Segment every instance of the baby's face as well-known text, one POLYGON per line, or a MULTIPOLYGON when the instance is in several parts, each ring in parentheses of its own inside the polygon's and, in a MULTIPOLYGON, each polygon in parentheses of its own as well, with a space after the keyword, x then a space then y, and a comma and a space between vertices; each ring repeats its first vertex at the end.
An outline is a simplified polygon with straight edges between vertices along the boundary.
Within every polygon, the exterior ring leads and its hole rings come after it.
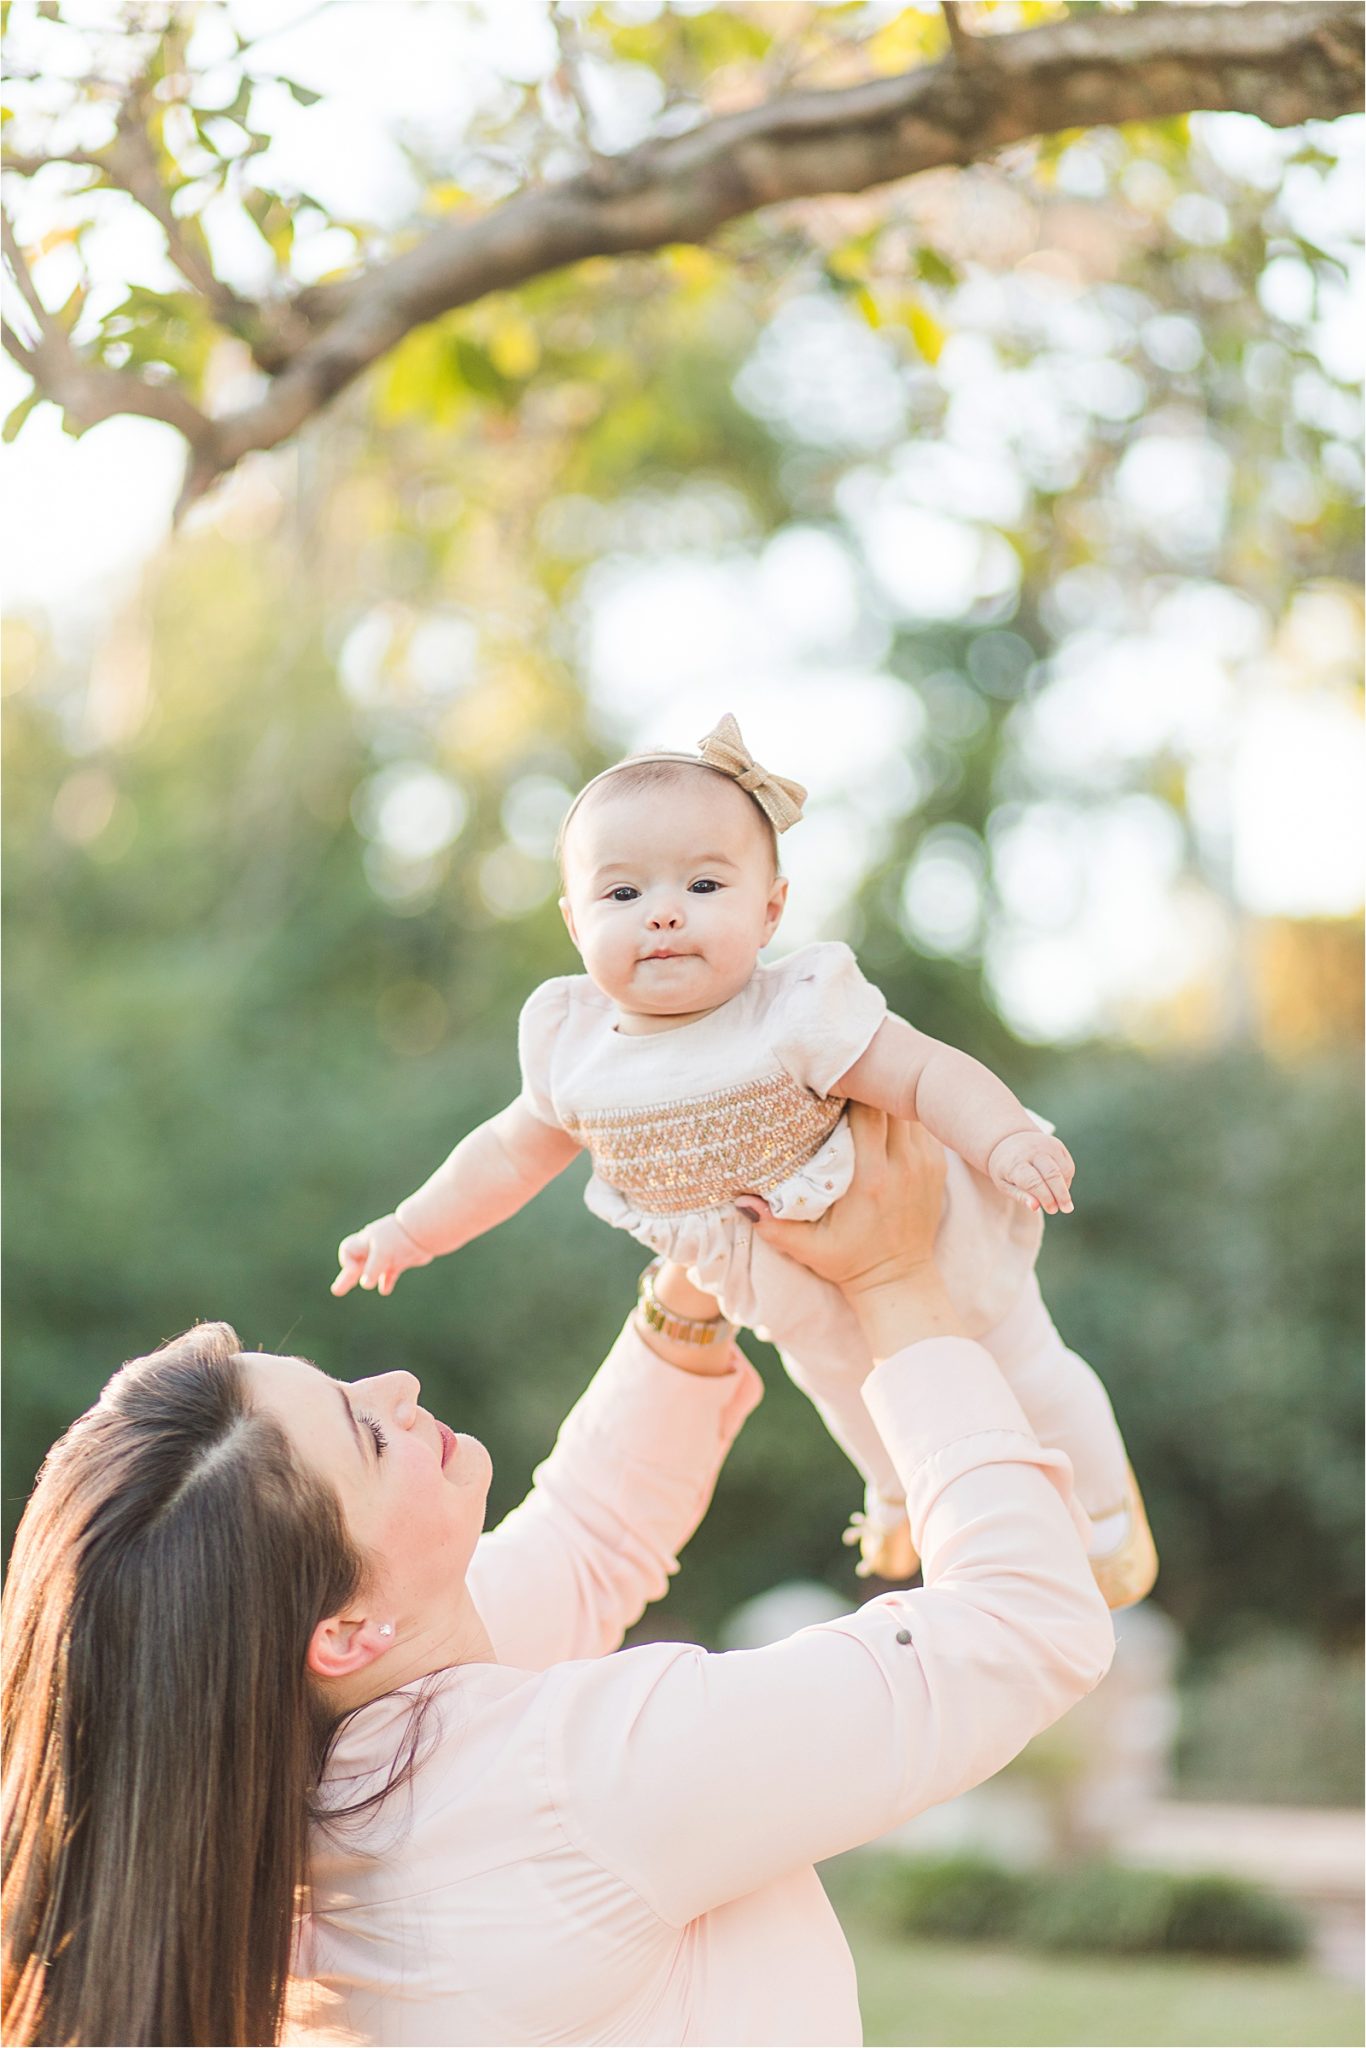
POLYGON ((751 798, 718 775, 686 769, 668 783, 614 793, 610 779, 593 792, 570 825, 565 851, 566 893, 560 905, 589 977, 631 1019, 691 1017, 716 1008, 743 989, 781 916, 787 884, 774 873, 771 840, 751 798))

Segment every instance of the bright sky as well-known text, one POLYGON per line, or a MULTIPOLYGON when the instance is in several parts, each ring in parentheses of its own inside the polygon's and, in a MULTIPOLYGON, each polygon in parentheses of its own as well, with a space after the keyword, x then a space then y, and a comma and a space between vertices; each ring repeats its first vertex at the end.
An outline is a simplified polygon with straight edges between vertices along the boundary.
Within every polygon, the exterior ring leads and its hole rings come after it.
MULTIPOLYGON (((1034 283, 1049 348, 1029 372, 1003 371, 980 331, 954 337, 939 366, 953 397, 943 443, 911 442, 850 472, 840 501, 848 539, 793 525, 762 544, 670 545, 666 523, 652 552, 605 547, 584 583, 581 654, 606 725, 627 744, 691 744, 724 708, 735 711, 758 756, 813 787, 810 817, 783 848, 793 884, 787 943, 825 929, 917 788, 905 755, 931 720, 972 715, 971 692, 931 677, 918 696, 885 670, 891 623, 953 617, 987 596, 1009 597, 1019 568, 991 522, 1019 512, 1021 463, 1065 462, 1069 407, 1120 420, 1133 415, 1132 375, 1106 359, 1108 332, 1085 305, 1034 283), (1035 419, 1040 446, 1019 444, 1021 419, 1035 419)), ((1109 612, 1103 570, 1057 594, 1058 655, 1041 689, 1012 714, 1014 744, 1048 794, 1000 815, 994 850, 1008 913, 987 936, 989 969, 1008 1016, 1026 1036, 1079 1037, 1127 1001, 1176 989, 1215 960, 1228 937, 1211 905, 1178 883, 1179 850, 1166 807, 1119 791, 1127 766, 1165 748, 1184 760, 1197 829, 1224 853, 1228 885, 1250 909, 1268 914, 1351 913, 1363 900, 1355 616, 1329 593, 1307 591, 1284 623, 1197 576, 1179 582, 1151 617, 1094 628, 1109 612)), ((344 212, 400 219, 415 199, 411 170, 391 137, 401 127, 437 146, 506 72, 534 78, 553 63, 553 41, 536 0, 428 8, 383 0, 384 35, 374 34, 376 0, 332 7, 322 22, 286 25, 312 8, 287 0, 229 0, 244 31, 282 24, 261 57, 328 96, 312 110, 283 99, 268 165, 344 212)), ((71 648, 91 644, 165 531, 182 461, 176 436, 155 424, 114 419, 74 443, 44 406, 6 453, 1 537, 7 606, 43 608, 71 648)), ((889 412, 905 401, 869 331, 833 308, 792 303, 773 322, 738 389, 799 433, 805 416, 848 452, 885 445, 889 412)), ((1137 437, 1116 481, 1136 520, 1217 522, 1224 478, 1215 447, 1137 437)), ((918 942, 952 953, 979 929, 979 855, 952 829, 925 842, 908 879, 903 913, 918 942)), ((373 830, 412 851, 450 841, 464 821, 459 794, 416 772, 373 792, 373 830)), ((1359 229, 1363 123, 1329 129, 1340 170, 1299 193, 1304 232, 1339 247, 1359 229)), ((1255 123, 1221 116, 1202 124, 1230 165, 1274 187, 1290 142, 1255 123)), ((94 256, 107 277, 162 281, 159 242, 111 225, 94 256)), ((1316 345, 1339 375, 1360 352, 1360 267, 1321 325, 1316 345)), ((208 223, 221 264, 250 288, 255 237, 234 242, 228 213, 208 223)), ((1145 345, 1177 353, 1202 345, 1191 323, 1167 317, 1145 345)), ((521 837, 532 848, 561 797, 528 793, 521 837)), ((623 139, 651 110, 602 100, 623 139)), ((109 0, 64 0, 68 19, 109 18, 109 0)), ((6 358, 0 368, 0 408, 8 410, 25 386, 6 358)), ((1301 287, 1295 264, 1263 287, 1288 305, 1301 287)), ((205 9, 199 62, 215 62, 216 9, 205 9)), ((1008 628, 982 656, 1010 664, 1008 628)), ((1191 217, 1191 239, 1217 226, 1191 217)), ((524 905, 512 876, 506 908, 524 905)))

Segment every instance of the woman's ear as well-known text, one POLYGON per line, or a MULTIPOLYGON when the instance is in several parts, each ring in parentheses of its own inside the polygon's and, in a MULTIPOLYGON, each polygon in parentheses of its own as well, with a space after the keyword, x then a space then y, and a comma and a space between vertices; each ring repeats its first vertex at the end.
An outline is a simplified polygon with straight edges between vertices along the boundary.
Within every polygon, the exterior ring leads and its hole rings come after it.
POLYGON ((765 912, 764 939, 765 944, 772 938, 778 927, 784 910, 789 885, 786 877, 777 874, 774 879, 765 912))
POLYGON ((393 1624, 358 1618, 347 1619, 340 1616, 329 1616, 317 1625, 311 1637, 306 1657, 306 1668, 317 1678, 332 1681, 354 1677, 394 1647, 395 1640, 393 1624))

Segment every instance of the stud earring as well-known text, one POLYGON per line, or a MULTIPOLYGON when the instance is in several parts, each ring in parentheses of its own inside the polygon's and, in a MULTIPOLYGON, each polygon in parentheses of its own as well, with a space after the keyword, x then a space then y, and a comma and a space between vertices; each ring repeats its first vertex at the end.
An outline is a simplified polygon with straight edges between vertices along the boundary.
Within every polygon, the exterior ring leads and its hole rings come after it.
POLYGON ((378 1625, 377 1633, 382 1637, 388 1638, 393 1636, 394 1632, 394 1624, 391 1622, 385 1622, 378 1625))

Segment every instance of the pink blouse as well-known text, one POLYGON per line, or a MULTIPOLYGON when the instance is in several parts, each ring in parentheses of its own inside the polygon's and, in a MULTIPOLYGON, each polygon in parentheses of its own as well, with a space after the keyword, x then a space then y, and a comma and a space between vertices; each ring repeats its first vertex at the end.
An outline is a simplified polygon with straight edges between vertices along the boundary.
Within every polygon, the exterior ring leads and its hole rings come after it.
MULTIPOLYGON (((436 1678, 414 1781, 360 1820, 314 1831, 312 1914, 302 1925, 287 2042, 413 2043, 844 2044, 862 2039, 852 1957, 812 1866, 989 1777, 1103 1677, 1114 1638, 1073 1518, 1067 1459, 1040 1448, 989 1353, 964 1338, 919 1343, 875 1369, 864 1394, 904 1481, 925 1587, 878 1595, 853 1613, 760 1650, 721 1654, 663 1642, 608 1654, 677 1568, 677 1553, 705 1512, 724 1453, 762 1392, 755 1371, 737 1350, 732 1373, 708 1379, 659 1362, 628 1326, 563 1428, 526 1501, 480 1543, 469 1581, 500 1662, 448 1670, 436 1678)), ((384 1782, 417 1688, 406 1688, 357 1712, 335 1745, 323 1797, 340 1806, 384 1782)))

